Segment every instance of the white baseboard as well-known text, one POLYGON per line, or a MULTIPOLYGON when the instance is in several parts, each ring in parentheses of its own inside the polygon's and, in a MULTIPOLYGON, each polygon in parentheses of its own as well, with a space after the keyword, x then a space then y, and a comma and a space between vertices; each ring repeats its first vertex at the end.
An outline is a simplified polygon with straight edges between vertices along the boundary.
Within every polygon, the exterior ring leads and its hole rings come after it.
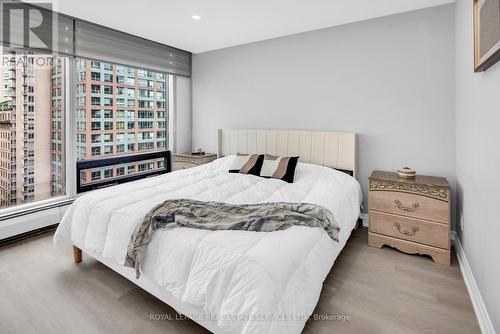
POLYGON ((478 321, 483 334, 494 334, 496 333, 490 318, 478 287, 468 262, 460 240, 454 230, 452 233, 452 239, 454 242, 454 247, 464 280, 470 296, 478 321))

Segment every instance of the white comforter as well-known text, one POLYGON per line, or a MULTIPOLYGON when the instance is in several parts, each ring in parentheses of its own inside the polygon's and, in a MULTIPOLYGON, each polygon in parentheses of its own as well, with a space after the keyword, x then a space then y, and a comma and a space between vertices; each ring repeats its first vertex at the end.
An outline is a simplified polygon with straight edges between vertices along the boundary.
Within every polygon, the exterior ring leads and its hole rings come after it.
POLYGON ((334 242, 322 228, 297 227, 275 232, 213 231, 177 227, 172 229, 156 232, 149 246, 141 274, 147 276, 183 302, 195 305, 217 320, 220 333, 300 333, 318 301, 323 282, 354 227, 359 214, 361 195, 359 183, 353 178, 341 172, 316 165, 298 163, 293 185, 276 179, 266 179, 254 176, 227 173, 235 156, 229 156, 205 165, 134 182, 90 192, 78 198, 63 217, 54 237, 56 247, 63 239, 119 264, 123 264, 128 242, 135 227, 152 207, 167 199, 180 198, 220 201, 230 203, 293 202, 307 202, 321 205, 331 210, 341 227, 340 242, 334 242))

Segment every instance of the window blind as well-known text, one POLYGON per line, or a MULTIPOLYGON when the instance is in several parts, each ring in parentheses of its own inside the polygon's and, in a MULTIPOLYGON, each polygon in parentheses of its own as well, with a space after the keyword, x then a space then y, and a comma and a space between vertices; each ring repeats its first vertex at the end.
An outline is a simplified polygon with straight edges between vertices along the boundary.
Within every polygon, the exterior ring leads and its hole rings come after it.
POLYGON ((191 77, 191 53, 189 52, 122 32, 103 26, 57 13, 49 9, 43 8, 26 3, 18 3, 4 7, 4 1, 0 0, 0 14, 2 18, 8 18, 2 20, 0 38, 3 45, 11 48, 26 49, 41 52, 50 52, 132 66, 178 75, 191 77), (26 21, 29 16, 31 27, 34 20, 36 26, 43 21, 30 35, 30 39, 25 38, 26 21), (4 15, 5 10, 8 14, 4 15))
POLYGON ((191 53, 164 45, 101 26, 86 22, 75 20, 75 56, 79 57, 95 59, 121 64, 131 65, 152 70, 165 72, 178 75, 187 76, 191 76, 191 53))

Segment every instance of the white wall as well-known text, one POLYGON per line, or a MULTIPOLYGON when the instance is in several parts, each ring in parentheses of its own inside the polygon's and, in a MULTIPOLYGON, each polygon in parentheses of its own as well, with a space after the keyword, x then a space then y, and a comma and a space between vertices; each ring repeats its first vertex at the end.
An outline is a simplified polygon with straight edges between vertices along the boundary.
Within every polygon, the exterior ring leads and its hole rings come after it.
POLYGON ((463 231, 457 227, 468 260, 496 331, 500 331, 500 244, 499 200, 500 178, 498 177, 500 162, 500 62, 483 73, 473 73, 473 31, 472 0, 457 0, 456 5, 456 163, 458 210, 463 210, 464 222, 463 231))
POLYGON ((359 151, 360 181, 366 195, 367 178, 373 169, 394 170, 406 164, 416 168, 418 173, 444 176, 454 183, 455 179, 454 62, 454 31, 453 4, 437 7, 235 47, 194 55, 193 62, 193 145, 202 147, 209 151, 216 151, 216 128, 268 128, 352 131, 359 133, 359 151))

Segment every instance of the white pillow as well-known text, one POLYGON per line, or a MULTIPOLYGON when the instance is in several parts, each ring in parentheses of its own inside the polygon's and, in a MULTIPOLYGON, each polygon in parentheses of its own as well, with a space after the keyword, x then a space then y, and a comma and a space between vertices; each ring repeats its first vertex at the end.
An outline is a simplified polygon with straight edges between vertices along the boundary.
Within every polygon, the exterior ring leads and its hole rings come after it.
POLYGON ((248 161, 249 157, 248 155, 236 155, 230 168, 229 169, 230 171, 234 171, 238 170, 239 171, 244 164, 248 161))
POLYGON ((265 159, 263 163, 261 171, 260 176, 265 177, 271 177, 274 173, 276 170, 278 166, 280 161, 283 158, 277 158, 279 159, 271 160, 265 159))

